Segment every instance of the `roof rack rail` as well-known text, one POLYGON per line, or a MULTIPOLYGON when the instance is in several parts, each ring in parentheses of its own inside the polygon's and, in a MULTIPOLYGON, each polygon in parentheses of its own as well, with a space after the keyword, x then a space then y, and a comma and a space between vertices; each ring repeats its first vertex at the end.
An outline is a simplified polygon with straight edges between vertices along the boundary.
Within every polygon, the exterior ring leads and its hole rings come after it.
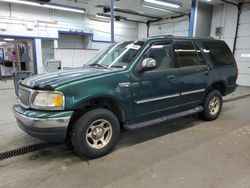
POLYGON ((167 37, 171 37, 169 36, 173 37, 173 35, 169 34, 170 35, 163 34, 159 34, 157 35, 153 35, 149 36, 149 38, 154 37, 160 37, 162 36, 167 37))

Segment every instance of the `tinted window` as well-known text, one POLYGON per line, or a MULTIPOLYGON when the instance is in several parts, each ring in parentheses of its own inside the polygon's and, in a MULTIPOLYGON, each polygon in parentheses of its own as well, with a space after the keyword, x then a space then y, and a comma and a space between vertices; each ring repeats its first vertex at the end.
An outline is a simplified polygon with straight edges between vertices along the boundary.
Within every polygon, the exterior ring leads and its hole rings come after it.
POLYGON ((204 65, 204 61, 201 53, 199 49, 196 49, 196 48, 193 43, 194 42, 188 41, 176 41, 176 50, 175 50, 177 53, 179 65, 181 67, 191 66, 195 66, 204 65))
POLYGON ((234 64, 236 63, 232 53, 231 52, 229 48, 226 44, 227 43, 221 42, 204 42, 202 43, 205 49, 203 50, 205 54, 206 53, 209 54, 215 66, 216 65, 229 65, 234 64))
POLYGON ((173 67, 173 53, 172 42, 167 42, 163 43, 159 43, 152 45, 147 53, 146 52, 145 58, 154 58, 156 61, 157 65, 155 69, 154 70, 158 69, 159 70, 164 69, 168 69, 173 67))

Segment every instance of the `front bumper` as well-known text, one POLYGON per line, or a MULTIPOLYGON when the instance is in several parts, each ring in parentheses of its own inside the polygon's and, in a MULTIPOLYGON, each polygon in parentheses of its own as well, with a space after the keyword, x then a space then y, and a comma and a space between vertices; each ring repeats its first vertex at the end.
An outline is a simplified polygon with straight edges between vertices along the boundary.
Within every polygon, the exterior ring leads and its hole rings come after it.
POLYGON ((13 111, 17 121, 19 127, 33 137, 38 138, 43 140, 56 141, 62 141, 66 138, 67 130, 69 123, 71 117, 73 113, 73 111, 47 111, 29 110, 22 108, 19 104, 15 104, 13 107, 13 111))

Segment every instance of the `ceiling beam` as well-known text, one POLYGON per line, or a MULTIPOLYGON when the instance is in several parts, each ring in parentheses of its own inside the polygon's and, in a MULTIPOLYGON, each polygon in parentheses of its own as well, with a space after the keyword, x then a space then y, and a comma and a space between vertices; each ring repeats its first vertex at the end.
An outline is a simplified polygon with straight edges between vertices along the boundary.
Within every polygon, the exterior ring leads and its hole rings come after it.
MULTIPOLYGON (((136 20, 127 19, 127 17, 120 16, 116 15, 115 17, 114 15, 114 19, 117 21, 124 20, 125 21, 137 23, 142 23, 146 24, 147 22, 140 21, 136 20)), ((111 15, 103 13, 97 13, 98 16, 107 17, 105 18, 110 18, 111 16, 111 15)))
POLYGON ((219 0, 225 3, 230 4, 234 6, 237 6, 238 8, 238 4, 236 3, 230 2, 232 1, 224 0, 219 0))
MULTIPOLYGON (((136 11, 129 10, 125 9, 118 8, 114 8, 115 13, 116 12, 128 14, 138 16, 150 18, 155 20, 159 20, 162 18, 155 16, 146 14, 136 11)), ((105 13, 110 12, 110 7, 102 5, 98 5, 95 7, 99 8, 103 8, 103 12, 105 13)))

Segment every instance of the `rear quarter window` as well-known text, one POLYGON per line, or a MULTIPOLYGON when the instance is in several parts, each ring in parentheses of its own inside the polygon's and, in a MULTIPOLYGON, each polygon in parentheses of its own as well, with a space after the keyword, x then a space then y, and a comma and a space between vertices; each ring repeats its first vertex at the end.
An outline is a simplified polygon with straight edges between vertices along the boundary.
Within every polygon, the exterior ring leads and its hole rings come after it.
POLYGON ((225 42, 219 41, 214 41, 210 42, 202 42, 203 45, 205 49, 203 51, 204 53, 209 55, 215 66, 226 65, 231 65, 236 64, 233 54, 232 54, 230 49, 225 42))

